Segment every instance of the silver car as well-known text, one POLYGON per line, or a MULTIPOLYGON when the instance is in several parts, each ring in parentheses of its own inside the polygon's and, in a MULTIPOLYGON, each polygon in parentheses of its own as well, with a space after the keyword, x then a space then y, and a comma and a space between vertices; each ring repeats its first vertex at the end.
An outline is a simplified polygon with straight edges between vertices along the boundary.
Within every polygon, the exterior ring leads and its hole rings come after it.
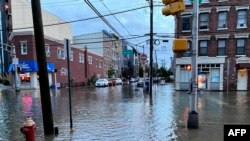
POLYGON ((95 84, 96 87, 103 87, 101 86, 105 87, 108 86, 108 80, 106 79, 98 79, 95 84))

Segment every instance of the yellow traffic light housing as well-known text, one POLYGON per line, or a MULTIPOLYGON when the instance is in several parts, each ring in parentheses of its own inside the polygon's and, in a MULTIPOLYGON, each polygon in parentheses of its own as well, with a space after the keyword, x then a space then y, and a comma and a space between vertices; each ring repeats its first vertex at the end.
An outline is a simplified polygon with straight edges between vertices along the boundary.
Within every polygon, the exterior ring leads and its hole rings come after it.
POLYGON ((184 4, 183 0, 162 0, 163 4, 167 5, 166 6, 162 8, 162 14, 166 16, 171 15, 175 15, 184 11, 185 11, 185 2, 184 4))
POLYGON ((174 39, 173 42, 173 49, 172 47, 173 51, 174 52, 186 52, 188 49, 188 43, 187 39, 174 39))

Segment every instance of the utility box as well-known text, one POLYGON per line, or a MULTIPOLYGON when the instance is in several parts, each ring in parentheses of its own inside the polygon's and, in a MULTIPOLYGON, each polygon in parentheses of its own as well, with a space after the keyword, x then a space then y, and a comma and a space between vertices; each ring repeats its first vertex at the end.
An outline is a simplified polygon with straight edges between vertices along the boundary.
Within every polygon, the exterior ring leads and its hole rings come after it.
POLYGON ((188 49, 188 43, 187 39, 174 39, 173 42, 173 52, 186 52, 188 49))

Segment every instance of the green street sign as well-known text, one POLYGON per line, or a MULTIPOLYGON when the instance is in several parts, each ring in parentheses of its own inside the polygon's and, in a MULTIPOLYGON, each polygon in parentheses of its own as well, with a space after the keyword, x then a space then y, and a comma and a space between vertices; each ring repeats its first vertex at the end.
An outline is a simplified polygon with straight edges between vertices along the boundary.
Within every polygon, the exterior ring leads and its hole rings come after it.
POLYGON ((133 54, 133 50, 123 50, 122 53, 123 55, 132 54, 133 54))
MULTIPOLYGON (((199 4, 203 3, 202 2, 202 0, 199 0, 199 4)), ((192 4, 193 2, 193 0, 189 0, 191 1, 192 4)))

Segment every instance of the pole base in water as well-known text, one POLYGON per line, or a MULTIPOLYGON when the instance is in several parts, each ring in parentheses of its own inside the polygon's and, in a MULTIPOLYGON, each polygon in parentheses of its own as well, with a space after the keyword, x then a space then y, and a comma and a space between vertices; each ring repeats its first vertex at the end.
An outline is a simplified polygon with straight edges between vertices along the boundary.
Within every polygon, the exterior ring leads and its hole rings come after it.
POLYGON ((198 114, 198 113, 194 111, 190 111, 192 112, 189 112, 188 117, 187 128, 190 129, 197 129, 199 127, 198 114))

